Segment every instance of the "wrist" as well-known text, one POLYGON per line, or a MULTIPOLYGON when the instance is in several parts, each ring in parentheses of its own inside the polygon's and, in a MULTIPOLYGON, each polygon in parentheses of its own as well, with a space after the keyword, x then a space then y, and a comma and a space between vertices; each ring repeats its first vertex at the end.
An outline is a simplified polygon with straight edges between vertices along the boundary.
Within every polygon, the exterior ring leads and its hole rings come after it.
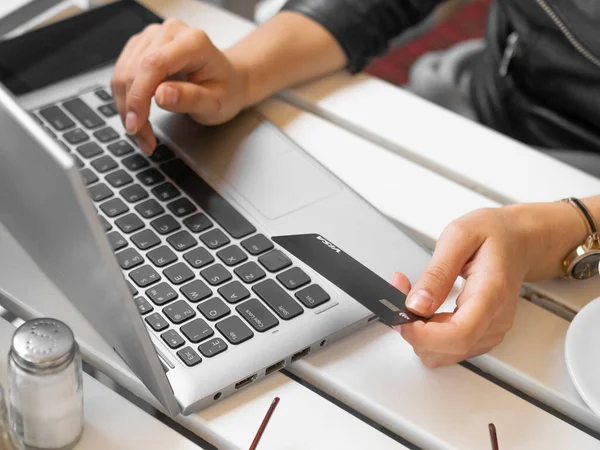
POLYGON ((554 202, 552 203, 542 203, 514 205, 507 207, 514 216, 512 220, 519 225, 521 234, 524 238, 526 275, 525 273, 525 281, 534 281, 564 276, 565 274, 563 264, 566 256, 585 240, 587 236, 587 229, 576 211, 568 203, 554 202))

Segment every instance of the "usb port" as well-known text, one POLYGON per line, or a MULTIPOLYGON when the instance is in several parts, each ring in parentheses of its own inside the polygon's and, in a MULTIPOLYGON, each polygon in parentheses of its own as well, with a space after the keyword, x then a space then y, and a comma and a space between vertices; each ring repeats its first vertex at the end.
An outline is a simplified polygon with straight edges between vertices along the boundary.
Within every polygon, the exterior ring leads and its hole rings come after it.
POLYGON ((283 360, 273 365, 268 367, 265 372, 266 375, 270 375, 270 374, 279 370, 284 367, 285 361, 283 360))
POLYGON ((293 355, 291 359, 291 362, 294 362, 306 356, 310 353, 310 347, 307 348, 293 355))
POLYGON ((236 389, 240 389, 252 383, 257 377, 257 375, 255 374, 251 376, 236 383, 235 388, 236 389))

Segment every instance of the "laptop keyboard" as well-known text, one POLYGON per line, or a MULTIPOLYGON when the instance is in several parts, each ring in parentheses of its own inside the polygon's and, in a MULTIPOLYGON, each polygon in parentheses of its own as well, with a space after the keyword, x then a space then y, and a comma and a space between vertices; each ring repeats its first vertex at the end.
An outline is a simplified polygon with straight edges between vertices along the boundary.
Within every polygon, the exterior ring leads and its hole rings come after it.
POLYGON ((144 156, 131 138, 106 123, 118 113, 110 94, 103 88, 93 92, 102 103, 94 108, 78 97, 31 112, 34 117, 73 157, 92 200, 97 208, 100 220, 138 309, 151 333, 157 335, 187 367, 191 367, 227 351, 229 345, 239 345, 253 338, 256 332, 262 333, 301 315, 305 308, 312 309, 330 300, 329 295, 300 268, 293 266, 290 258, 215 191, 164 144, 160 143, 151 157, 144 156))

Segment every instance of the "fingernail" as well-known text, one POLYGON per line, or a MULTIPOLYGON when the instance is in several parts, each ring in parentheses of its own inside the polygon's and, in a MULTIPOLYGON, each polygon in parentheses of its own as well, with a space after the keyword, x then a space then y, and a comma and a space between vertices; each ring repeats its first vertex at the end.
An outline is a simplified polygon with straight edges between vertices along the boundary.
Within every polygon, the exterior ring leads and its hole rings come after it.
POLYGON ((399 283, 400 281, 400 274, 396 272, 397 273, 394 273, 392 280, 392 284, 395 285, 399 283))
POLYGON ((139 147, 142 151, 144 154, 149 155, 151 154, 151 150, 150 145, 148 142, 143 139, 139 137, 135 137, 135 139, 139 147))
POLYGON ((126 113, 126 120, 125 125, 127 133, 132 135, 136 134, 137 130, 137 116, 134 112, 130 111, 126 113))
POLYGON ((171 87, 166 86, 162 87, 158 93, 158 104, 162 106, 172 106, 178 103, 178 94, 177 90, 176 90, 171 87))
POLYGON ((411 294, 406 301, 406 306, 416 313, 423 316, 429 313, 433 303, 433 298, 426 290, 420 289, 411 294))

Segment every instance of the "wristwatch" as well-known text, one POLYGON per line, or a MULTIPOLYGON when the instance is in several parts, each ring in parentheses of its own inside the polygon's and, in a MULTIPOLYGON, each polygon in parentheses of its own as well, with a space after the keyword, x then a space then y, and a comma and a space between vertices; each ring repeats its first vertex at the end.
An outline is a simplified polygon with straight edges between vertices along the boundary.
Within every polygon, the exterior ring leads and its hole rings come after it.
POLYGON ((566 256, 563 265, 567 278, 578 280, 584 280, 599 274, 600 254, 600 234, 593 218, 586 206, 578 198, 567 198, 560 201, 571 204, 578 212, 584 221, 588 230, 588 236, 583 244, 579 246, 566 256))

